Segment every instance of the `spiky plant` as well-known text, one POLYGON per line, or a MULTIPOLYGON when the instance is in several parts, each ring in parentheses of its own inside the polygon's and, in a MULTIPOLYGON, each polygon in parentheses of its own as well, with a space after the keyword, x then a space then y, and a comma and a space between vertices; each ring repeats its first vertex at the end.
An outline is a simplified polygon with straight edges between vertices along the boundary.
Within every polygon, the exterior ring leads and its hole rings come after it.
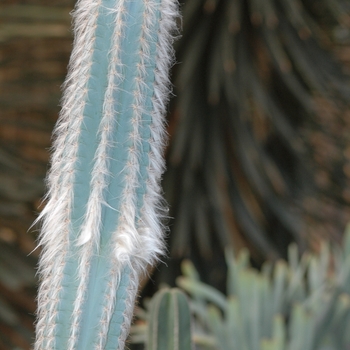
POLYGON ((154 263, 163 250, 162 227, 160 220, 163 208, 160 195, 159 181, 164 167, 162 153, 165 140, 163 118, 168 97, 168 70, 172 60, 172 42, 177 10, 175 0, 79 0, 74 11, 75 37, 68 76, 65 82, 61 116, 55 130, 51 169, 48 176, 47 204, 38 219, 43 221, 39 244, 43 247, 39 268, 41 281, 38 300, 35 350, 112 349, 123 349, 130 323, 140 275, 149 265, 154 263))
MULTIPOLYGON (((300 257, 296 245, 289 246, 289 261, 279 261, 275 264, 266 261, 261 271, 252 268, 249 262, 249 254, 247 250, 243 250, 235 257, 231 250, 226 250, 226 260, 228 268, 226 295, 201 281, 198 273, 190 261, 183 261, 183 276, 178 278, 178 285, 190 295, 190 306, 192 317, 192 337, 197 349, 230 350, 343 350, 349 349, 350 341, 349 333, 345 331, 350 325, 350 232, 349 227, 342 247, 332 247, 323 241, 321 250, 318 254, 307 252, 300 257)), ((151 300, 149 309, 138 311, 140 323, 132 329, 132 342, 149 343, 149 328, 162 321, 161 312, 157 315, 153 310, 160 300, 160 292, 151 300)), ((173 338, 168 335, 169 341, 173 338)))
POLYGON ((153 298, 150 313, 148 320, 147 341, 147 350, 192 350, 191 333, 191 317, 189 304, 185 294, 180 290, 176 288, 170 289, 165 288, 159 291, 153 298))
MULTIPOLYGON (((349 201, 348 138, 349 126, 349 76, 335 54, 349 45, 350 10, 348 0, 196 0, 183 2, 183 35, 177 46, 178 65, 175 72, 176 97, 170 127, 172 138, 168 155, 168 169, 165 175, 165 190, 174 220, 170 244, 174 256, 190 256, 197 260, 201 259, 203 278, 211 276, 205 271, 218 262, 218 257, 227 244, 233 244, 237 247, 248 246, 256 262, 260 263, 267 258, 285 257, 287 244, 294 240, 304 247, 315 242, 321 235, 338 239, 349 217, 346 205, 349 201)), ((210 278, 211 283, 218 283, 218 273, 215 278, 210 278)), ((225 265, 222 258, 219 269, 225 265)))

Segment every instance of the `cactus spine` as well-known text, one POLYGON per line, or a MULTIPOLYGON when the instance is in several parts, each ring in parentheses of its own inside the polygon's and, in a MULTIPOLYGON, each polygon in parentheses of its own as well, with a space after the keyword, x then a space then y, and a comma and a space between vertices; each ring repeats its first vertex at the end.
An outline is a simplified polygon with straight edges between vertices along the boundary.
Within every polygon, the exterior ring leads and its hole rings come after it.
POLYGON ((41 282, 39 290, 35 350, 64 349, 123 349, 132 314, 139 276, 162 252, 161 202, 159 182, 164 166, 162 156, 164 141, 164 116, 168 93, 168 70, 172 60, 172 39, 177 13, 176 3, 172 0, 79 0, 74 11, 75 38, 68 76, 65 83, 61 115, 55 130, 51 169, 48 176, 47 204, 38 219, 43 221, 40 243, 43 249, 39 267, 41 282))

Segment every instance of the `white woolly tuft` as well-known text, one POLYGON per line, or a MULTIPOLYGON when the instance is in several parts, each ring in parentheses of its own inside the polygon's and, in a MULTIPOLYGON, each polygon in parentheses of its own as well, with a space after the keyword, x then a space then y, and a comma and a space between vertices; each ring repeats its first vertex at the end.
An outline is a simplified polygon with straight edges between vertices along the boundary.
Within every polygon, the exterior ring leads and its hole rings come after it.
POLYGON ((53 145, 53 152, 51 160, 51 169, 47 179, 48 187, 48 192, 46 196, 48 202, 37 221, 42 221, 42 227, 38 243, 44 247, 40 260, 39 271, 41 282, 38 295, 38 302, 35 350, 54 349, 54 341, 57 311, 65 261, 68 247, 68 239, 70 228, 70 214, 72 206, 73 194, 74 170, 78 147, 78 140, 80 132, 80 127, 83 117, 84 104, 82 102, 87 92, 86 88, 87 84, 94 40, 94 28, 98 12, 99 1, 79 0, 74 14, 75 20, 75 40, 69 68, 69 73, 65 83, 65 90, 62 101, 63 105, 58 123, 55 129, 56 138, 53 145))

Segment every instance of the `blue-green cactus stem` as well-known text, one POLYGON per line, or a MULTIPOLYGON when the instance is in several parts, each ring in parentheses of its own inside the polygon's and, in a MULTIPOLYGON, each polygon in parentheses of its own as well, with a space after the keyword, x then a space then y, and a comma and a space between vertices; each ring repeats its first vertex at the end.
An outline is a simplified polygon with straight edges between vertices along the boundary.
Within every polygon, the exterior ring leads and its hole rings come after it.
POLYGON ((171 0, 79 0, 75 12, 75 41, 65 91, 60 119, 55 131, 56 135, 51 171, 48 177, 48 203, 41 216, 44 220, 41 238, 43 249, 40 265, 41 281, 35 349, 80 350, 123 349, 132 314, 139 276, 162 252, 162 233, 158 212, 160 200, 159 181, 163 167, 162 150, 164 143, 164 115, 168 89, 167 73, 171 62, 171 31, 175 28, 176 4, 171 0))

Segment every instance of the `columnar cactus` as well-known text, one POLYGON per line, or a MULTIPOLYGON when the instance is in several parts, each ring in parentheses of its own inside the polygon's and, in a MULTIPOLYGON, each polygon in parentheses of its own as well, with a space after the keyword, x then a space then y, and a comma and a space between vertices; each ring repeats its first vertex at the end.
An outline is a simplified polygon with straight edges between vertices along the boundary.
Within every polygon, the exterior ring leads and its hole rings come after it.
POLYGON ((65 83, 61 115, 55 130, 51 169, 48 176, 47 204, 38 219, 43 221, 39 244, 43 247, 39 268, 41 282, 39 291, 35 349, 82 350, 123 349, 130 324, 139 277, 149 264, 154 263, 163 250, 162 227, 159 218, 162 210, 159 183, 164 166, 162 152, 165 140, 164 116, 168 94, 168 70, 172 60, 172 43, 177 7, 174 0, 79 0, 74 11, 75 38, 68 76, 65 83))
POLYGON ((176 288, 171 289, 164 289, 159 291, 152 300, 148 323, 147 341, 146 346, 147 350, 193 350, 191 339, 191 318, 190 307, 185 294, 180 290, 176 288))

